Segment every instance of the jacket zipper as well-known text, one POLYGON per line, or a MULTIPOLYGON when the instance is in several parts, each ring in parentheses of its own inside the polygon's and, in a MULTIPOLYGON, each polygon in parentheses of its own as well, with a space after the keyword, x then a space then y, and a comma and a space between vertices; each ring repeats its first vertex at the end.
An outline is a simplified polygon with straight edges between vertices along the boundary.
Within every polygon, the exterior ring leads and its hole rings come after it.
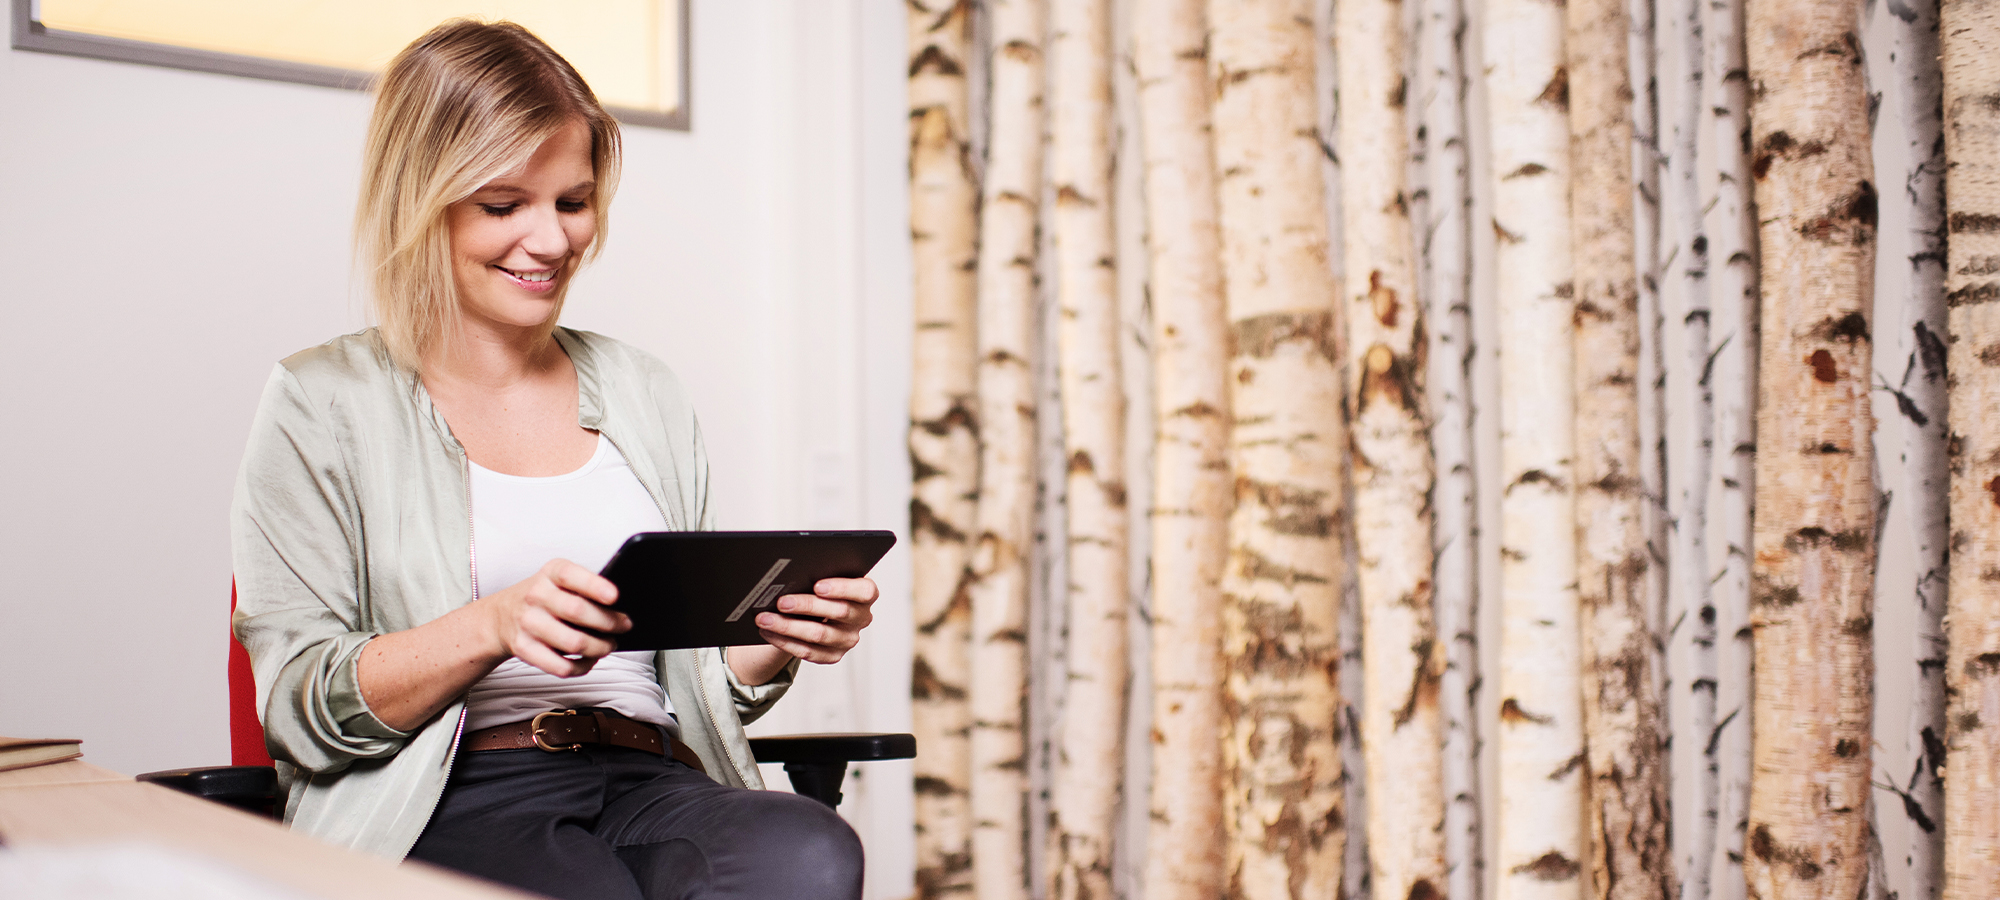
POLYGON ((460 453, 461 460, 468 526, 468 554, 472 598, 475 602, 481 597, 477 575, 476 540, 474 533, 475 523, 473 509, 469 457, 462 449, 460 453))
MULTIPOLYGON (((697 654, 695 661, 697 691, 712 734, 716 736, 718 745, 743 784, 747 786, 750 782, 741 765, 724 741, 720 740, 721 731, 713 705, 706 688, 705 678, 702 673, 701 658, 697 654)), ((672 518, 668 515, 664 505, 655 492, 654 486, 641 483, 654 503, 664 522, 671 524, 672 518)), ((623 451, 609 434, 599 429, 605 440, 624 457, 623 451)), ((656 668, 660 665, 656 659, 656 668)))
POLYGON ((740 763, 725 742, 721 740, 721 730, 717 725, 712 703, 706 688, 705 677, 702 671, 701 655, 694 656, 697 691, 709 720, 711 731, 717 738, 717 744, 721 747, 723 754, 737 774, 742 785, 747 787, 751 781, 741 767, 740 763))
MULTIPOLYGON (((476 542, 472 536, 473 516, 469 459, 461 449, 460 454, 465 492, 468 526, 468 552, 472 596, 475 601, 480 597, 476 560, 476 542)), ((456 754, 461 742, 469 710, 461 697, 461 709, 455 727, 454 735, 445 760, 444 779, 447 785, 455 763, 456 754)), ((437 796, 432 799, 423 819, 427 824, 434 815, 445 787, 441 786, 437 796)), ((407 859, 410 848, 406 848, 399 859, 407 859)))

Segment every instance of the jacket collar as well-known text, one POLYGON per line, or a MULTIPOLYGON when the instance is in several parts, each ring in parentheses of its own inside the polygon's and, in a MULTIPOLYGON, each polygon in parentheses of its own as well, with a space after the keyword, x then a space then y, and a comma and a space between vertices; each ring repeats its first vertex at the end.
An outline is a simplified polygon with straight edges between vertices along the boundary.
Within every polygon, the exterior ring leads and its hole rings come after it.
POLYGON ((585 343, 570 329, 558 326, 552 334, 570 359, 576 372, 579 393, 578 402, 579 426, 600 431, 604 415, 600 362, 585 343))
MULTIPOLYGON (((552 334, 570 359, 576 372, 578 387, 578 422, 581 427, 600 431, 604 419, 601 362, 586 344, 570 329, 558 326, 552 334)), ((423 411, 436 432, 453 451, 463 453, 463 446, 457 441, 443 415, 434 404, 415 371, 393 364, 389 359, 386 346, 377 333, 374 340, 376 351, 385 367, 394 373, 412 398, 417 409, 423 411)))

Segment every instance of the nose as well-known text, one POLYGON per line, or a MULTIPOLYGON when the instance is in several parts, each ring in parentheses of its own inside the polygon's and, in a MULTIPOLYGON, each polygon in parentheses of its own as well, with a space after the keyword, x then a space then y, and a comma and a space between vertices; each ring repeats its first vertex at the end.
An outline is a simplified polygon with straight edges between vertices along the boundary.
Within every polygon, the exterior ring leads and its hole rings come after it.
POLYGON ((532 209, 526 223, 527 229, 521 240, 521 248, 539 260, 554 261, 566 255, 570 251, 568 235, 563 227, 560 215, 552 204, 537 204, 532 209))

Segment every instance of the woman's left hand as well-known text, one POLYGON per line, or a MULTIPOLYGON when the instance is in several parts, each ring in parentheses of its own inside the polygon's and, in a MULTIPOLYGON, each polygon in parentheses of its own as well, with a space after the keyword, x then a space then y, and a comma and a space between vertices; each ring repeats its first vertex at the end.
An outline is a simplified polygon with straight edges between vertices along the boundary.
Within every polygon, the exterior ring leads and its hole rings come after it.
POLYGON ((795 658, 819 664, 834 664, 859 643, 860 632, 873 621, 872 605, 880 595, 876 584, 868 578, 847 579, 831 578, 816 582, 813 593, 780 596, 775 605, 777 612, 760 612, 756 622, 769 647, 732 647, 728 659, 740 682, 753 685, 767 682, 795 658))

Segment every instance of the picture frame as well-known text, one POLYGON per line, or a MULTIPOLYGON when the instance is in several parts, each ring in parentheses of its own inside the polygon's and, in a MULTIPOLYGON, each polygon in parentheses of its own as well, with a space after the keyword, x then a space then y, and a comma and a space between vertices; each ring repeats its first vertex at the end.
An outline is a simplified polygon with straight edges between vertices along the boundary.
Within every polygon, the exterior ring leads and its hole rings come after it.
MULTIPOLYGON (((162 41, 153 41, 51 25, 43 20, 41 0, 12 0, 12 45, 14 49, 353 90, 369 90, 377 74, 359 66, 329 66, 291 59, 223 51, 162 41)), ((690 0, 645 0, 656 5, 660 38, 653 42, 657 80, 667 85, 662 101, 654 104, 620 103, 618 96, 604 95, 607 110, 626 124, 682 131, 691 130, 690 0)), ((340 4, 353 15, 367 15, 366 3, 340 4)), ((591 60, 575 59, 579 69, 589 70, 591 60)))

